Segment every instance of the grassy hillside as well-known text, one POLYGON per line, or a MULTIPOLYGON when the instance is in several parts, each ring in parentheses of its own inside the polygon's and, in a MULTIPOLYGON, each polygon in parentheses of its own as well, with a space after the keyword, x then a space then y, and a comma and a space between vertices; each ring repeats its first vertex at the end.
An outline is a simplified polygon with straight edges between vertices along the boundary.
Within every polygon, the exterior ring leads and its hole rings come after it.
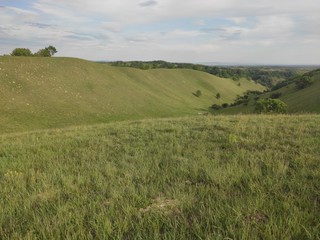
POLYGON ((180 69, 170 70, 166 69, 142 70, 130 68, 119 68, 77 59, 64 58, 8 57, 0 57, 0 133, 45 128, 53 128, 74 125, 107 122, 114 120, 135 119, 155 117, 178 116, 196 114, 202 110, 206 110, 214 102, 231 102, 237 94, 241 94, 248 89, 262 90, 263 87, 245 79, 240 81, 241 86, 236 82, 229 79, 222 79, 206 73, 192 70, 180 69), (199 89, 203 96, 199 97, 192 95, 199 89), (219 92, 222 98, 216 101, 215 96, 219 92))
MULTIPOLYGON (((288 113, 320 113, 320 69, 304 74, 310 76, 313 82, 311 85, 306 87, 302 89, 298 89, 294 81, 288 82, 288 85, 285 86, 274 91, 265 93, 259 96, 261 98, 267 98, 276 93, 281 93, 279 99, 285 102, 288 106, 288 113)), ((227 114, 244 113, 253 113, 255 101, 253 96, 251 96, 248 106, 241 105, 217 111, 215 113, 227 114)))
POLYGON ((320 115, 291 116, 241 115, 216 117, 204 116, 184 118, 127 122, 17 134, 0 135, 0 239, 218 239, 320 239, 319 223, 320 201, 320 167, 319 163, 320 149, 320 115))
POLYGON ((282 96, 280 96, 280 99, 287 103, 289 112, 311 112, 320 113, 320 72, 319 70, 312 73, 313 84, 303 89, 297 89, 295 84, 293 83, 276 91, 282 93, 282 96))

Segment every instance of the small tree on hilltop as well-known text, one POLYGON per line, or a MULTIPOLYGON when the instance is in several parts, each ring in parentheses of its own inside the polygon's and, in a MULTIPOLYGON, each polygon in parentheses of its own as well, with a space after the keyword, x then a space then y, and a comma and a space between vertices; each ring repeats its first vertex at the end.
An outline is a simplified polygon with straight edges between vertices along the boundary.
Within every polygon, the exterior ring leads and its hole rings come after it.
POLYGON ((57 54, 57 51, 55 47, 51 46, 45 48, 44 49, 40 49, 36 54, 35 52, 35 56, 44 57, 50 57, 54 55, 56 52, 57 54))
POLYGON ((286 113, 287 111, 287 104, 286 104, 282 101, 278 99, 261 99, 256 102, 255 108, 255 112, 260 113, 286 113))
POLYGON ((11 54, 11 56, 33 56, 32 51, 31 53, 30 49, 24 48, 17 48, 13 50, 11 54))
POLYGON ((216 99, 220 99, 221 97, 220 93, 217 93, 216 95, 216 99))
POLYGON ((51 57, 51 55, 49 50, 45 48, 46 49, 41 49, 33 55, 36 55, 34 56, 41 57, 51 57))
POLYGON ((50 46, 47 47, 47 48, 49 51, 52 57, 56 52, 57 54, 57 52, 56 48, 50 45, 50 46))

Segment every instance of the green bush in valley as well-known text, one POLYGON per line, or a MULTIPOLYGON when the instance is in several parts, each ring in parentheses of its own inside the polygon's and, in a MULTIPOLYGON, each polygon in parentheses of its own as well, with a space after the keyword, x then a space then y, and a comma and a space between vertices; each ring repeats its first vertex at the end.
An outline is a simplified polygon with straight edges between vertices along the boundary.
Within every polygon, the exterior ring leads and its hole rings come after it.
POLYGON ((222 108, 226 108, 230 105, 228 103, 224 103, 220 106, 222 106, 222 108))
POLYGON ((194 93, 193 93, 196 97, 200 97, 202 94, 203 93, 199 90, 198 90, 194 93))
POLYGON ((287 104, 286 104, 282 101, 278 99, 261 99, 256 102, 255 108, 255 112, 260 113, 286 113, 287 111, 287 104))
POLYGON ((211 107, 212 109, 217 110, 221 109, 221 106, 217 104, 213 104, 211 107))
POLYGON ((282 94, 281 92, 276 92, 271 94, 270 93, 270 98, 275 99, 279 98, 282 94))

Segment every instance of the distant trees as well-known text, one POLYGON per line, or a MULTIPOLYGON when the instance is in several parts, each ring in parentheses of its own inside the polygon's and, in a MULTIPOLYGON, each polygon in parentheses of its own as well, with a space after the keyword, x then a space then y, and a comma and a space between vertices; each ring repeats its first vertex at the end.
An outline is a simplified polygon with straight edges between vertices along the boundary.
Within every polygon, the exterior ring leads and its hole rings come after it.
POLYGON ((33 55, 31 51, 29 50, 31 49, 23 48, 18 48, 14 49, 11 53, 11 56, 31 56, 33 55))
POLYGON ((33 55, 35 56, 44 57, 50 57, 54 55, 56 52, 57 54, 57 52, 56 48, 50 45, 50 46, 43 49, 41 49, 37 52, 33 55))
POLYGON ((47 47, 43 49, 38 50, 37 52, 33 54, 30 49, 24 48, 17 48, 12 51, 11 56, 32 56, 45 57, 49 57, 53 56, 57 52, 56 48, 50 45, 50 46, 47 47))
POLYGON ((216 95, 216 99, 220 99, 221 97, 220 93, 217 93, 216 95))
POLYGON ((212 109, 217 110, 221 109, 221 105, 215 104, 214 103, 211 107, 212 109))
MULTIPOLYGON (((274 85, 274 79, 287 79, 296 76, 295 70, 288 68, 278 68, 274 67, 270 68, 258 66, 256 67, 238 67, 236 66, 232 67, 212 66, 196 64, 186 63, 172 63, 159 60, 157 61, 132 61, 126 62, 120 61, 109 63, 114 66, 125 67, 131 67, 143 69, 167 68, 169 69, 178 68, 191 69, 204 72, 224 78, 230 78, 234 80, 239 80, 243 78, 254 81, 270 88, 274 85)), ((238 86, 242 86, 240 82, 237 82, 238 86)))
POLYGON ((305 88, 313 83, 312 78, 309 76, 305 75, 299 78, 295 81, 296 86, 298 89, 302 89, 305 88))
POLYGON ((224 103, 220 106, 223 108, 226 108, 230 105, 228 103, 224 103))
POLYGON ((275 92, 271 94, 270 93, 270 98, 275 99, 279 98, 282 94, 281 92, 275 92))
POLYGON ((256 102, 255 108, 255 112, 260 113, 286 113, 287 111, 287 104, 286 104, 282 101, 278 99, 261 99, 256 102))
POLYGON ((248 95, 244 95, 244 96, 237 95, 237 96, 233 103, 230 104, 230 106, 236 106, 242 104, 247 104, 249 100, 248 95))

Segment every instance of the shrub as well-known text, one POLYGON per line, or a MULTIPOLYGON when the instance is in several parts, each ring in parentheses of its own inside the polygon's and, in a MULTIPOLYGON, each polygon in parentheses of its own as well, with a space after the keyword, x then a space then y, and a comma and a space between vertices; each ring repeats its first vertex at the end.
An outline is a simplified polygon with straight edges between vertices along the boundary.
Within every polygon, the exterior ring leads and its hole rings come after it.
POLYGON ((31 53, 30 49, 24 48, 17 48, 13 50, 11 54, 11 56, 33 56, 32 51, 31 53))
POLYGON ((296 86, 298 89, 302 89, 307 87, 311 85, 313 82, 311 77, 309 76, 304 76, 300 78, 295 81, 296 85, 296 86))
POLYGON ((223 108, 226 108, 230 105, 228 103, 224 103, 220 106, 223 108))
POLYGON ((192 93, 197 97, 200 97, 202 94, 203 93, 199 90, 197 90, 196 93, 192 93))
POLYGON ((276 92, 271 94, 270 93, 270 98, 275 99, 279 98, 282 94, 281 92, 276 92))
POLYGON ((255 107, 255 112, 260 113, 286 113, 287 111, 287 104, 286 104, 282 101, 278 99, 262 99, 258 101, 257 100, 255 107))
POLYGON ((211 107, 212 109, 217 110, 221 109, 221 106, 217 104, 213 104, 211 107))
POLYGON ((40 49, 36 54, 35 52, 35 56, 44 57, 50 57, 54 55, 56 52, 57 54, 57 51, 55 47, 51 46, 45 48, 44 49, 40 49))

